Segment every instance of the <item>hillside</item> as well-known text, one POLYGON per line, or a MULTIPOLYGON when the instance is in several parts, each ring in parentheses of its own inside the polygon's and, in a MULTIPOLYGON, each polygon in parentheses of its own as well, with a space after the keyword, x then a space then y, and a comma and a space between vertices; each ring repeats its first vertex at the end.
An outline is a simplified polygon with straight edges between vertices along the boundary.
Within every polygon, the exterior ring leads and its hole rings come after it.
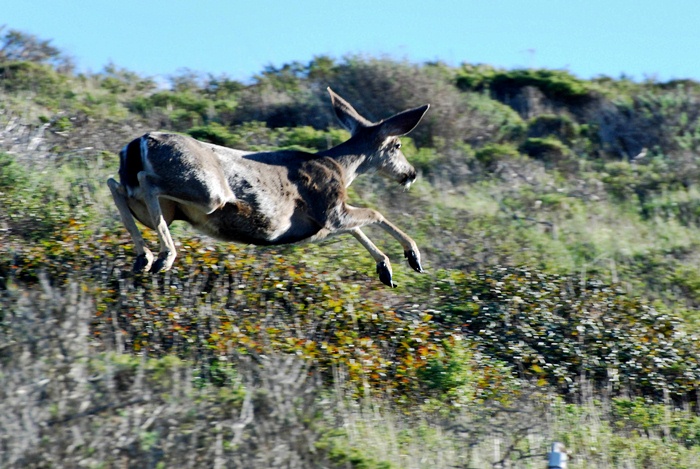
MULTIPOLYGON (((39 38, 11 30, 1 40, 0 68, 0 467, 336 467, 340 468, 467 467, 543 467, 549 443, 562 440, 572 453, 571 467, 692 467, 700 456, 700 347, 700 271, 700 188, 700 84, 690 81, 642 83, 607 77, 584 81, 563 70, 503 70, 484 65, 417 64, 370 57, 323 58, 265 69, 245 83, 186 69, 171 77, 168 87, 112 64, 93 74, 77 73, 63 53, 39 38), (177 222, 171 227, 179 252, 172 271, 157 275, 131 273, 134 248, 108 192, 106 180, 117 173, 119 148, 148 130, 177 131, 204 141, 248 150, 289 149, 316 152, 345 141, 350 135, 336 124, 325 89, 330 86, 372 121, 429 102, 427 118, 403 142, 404 153, 421 175, 409 192, 374 174, 357 180, 349 191, 354 204, 378 209, 419 243, 426 272, 418 275, 403 261, 402 248, 378 229, 367 233, 394 262, 395 290, 384 287, 374 273, 374 261, 350 235, 317 244, 266 248, 216 242, 177 222)), ((148 244, 156 245, 155 233, 144 229, 148 244)))

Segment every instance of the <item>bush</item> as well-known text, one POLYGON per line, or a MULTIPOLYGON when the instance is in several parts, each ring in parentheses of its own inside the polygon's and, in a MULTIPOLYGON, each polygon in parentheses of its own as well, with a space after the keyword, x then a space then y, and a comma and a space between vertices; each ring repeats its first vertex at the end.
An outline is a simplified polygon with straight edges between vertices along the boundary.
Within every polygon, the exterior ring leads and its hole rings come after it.
POLYGON ((302 126, 300 127, 276 129, 275 134, 277 141, 277 146, 284 149, 295 147, 305 149, 312 152, 325 150, 337 145, 351 138, 349 134, 345 129, 331 129, 327 131, 317 130, 309 126, 302 126))
POLYGON ((13 157, 5 153, 0 153, 0 192, 10 192, 17 191, 23 187, 25 187, 28 182, 28 175, 25 169, 17 163, 13 157))
POLYGON ((573 76, 568 72, 559 70, 531 69, 522 69, 495 73, 489 81, 489 87, 492 93, 500 100, 504 100, 509 96, 513 96, 526 87, 534 87, 540 90, 551 101, 573 107, 577 107, 590 102, 593 98, 594 87, 590 84, 573 76))
POLYGON ((489 89, 491 82, 497 73, 502 73, 502 70, 499 70, 489 65, 483 64, 474 65, 465 63, 460 66, 456 73, 455 83, 458 88, 465 91, 476 91, 480 92, 489 89))
POLYGON ((274 467, 297 468, 332 467, 328 448, 319 444, 325 432, 321 424, 321 408, 318 403, 321 383, 313 371, 296 356, 270 355, 264 357, 229 353, 226 358, 237 367, 226 387, 216 387, 193 377, 193 364, 170 356, 156 358, 118 353, 119 343, 110 340, 96 341, 90 330, 94 312, 94 303, 77 283, 70 283, 65 290, 52 287, 45 280, 40 289, 24 289, 22 295, 8 301, 4 294, 0 328, 3 350, 0 360, 0 428, 0 466, 8 468, 34 468, 55 466, 90 467, 125 465, 131 467, 214 467, 227 460, 229 467, 270 468, 274 467))
POLYGON ((654 436, 659 433, 666 438, 671 437, 688 448, 700 446, 700 417, 679 409, 671 410, 665 405, 652 402, 643 398, 616 398, 612 400, 612 418, 619 430, 621 430, 630 435, 643 435, 654 436))
POLYGON ((68 80, 66 76, 58 73, 48 65, 41 64, 30 62, 6 62, 0 64, 0 89, 9 93, 16 93, 24 91, 34 92, 41 97, 37 99, 46 104, 56 105, 55 100, 61 97, 70 90, 68 80))
POLYGON ((178 92, 174 91, 161 91, 146 97, 135 97, 129 104, 130 109, 146 117, 157 111, 167 117, 168 121, 161 125, 177 131, 184 131, 196 125, 206 125, 212 120, 214 107, 213 101, 200 96, 192 90, 178 92))
POLYGON ((525 157, 513 145, 507 144, 489 144, 476 151, 475 156, 476 160, 480 162, 486 169, 494 169, 499 162, 504 161, 516 161, 525 157))
POLYGON ((575 156, 569 147, 559 140, 552 137, 538 138, 530 137, 520 146, 519 150, 534 159, 545 162, 548 166, 571 171, 575 170, 576 166, 576 161, 575 156))
POLYGON ((524 268, 502 268, 457 276, 455 287, 459 293, 448 295, 444 301, 445 316, 436 319, 459 325, 478 342, 484 352, 515 367, 525 376, 540 379, 570 393, 578 391, 581 376, 615 392, 626 392, 662 399, 666 393, 679 400, 688 399, 696 393, 700 377, 700 360, 693 337, 684 332, 682 320, 636 299, 627 297, 622 291, 595 281, 582 283, 582 279, 550 275, 524 268))
POLYGON ((564 142, 570 143, 578 137, 579 133, 578 127, 570 118, 561 115, 545 114, 530 119, 527 124, 527 136, 530 138, 537 138, 554 137, 564 142))
POLYGON ((627 162, 609 162, 604 165, 601 179, 605 188, 612 196, 621 201, 630 200, 644 205, 650 197, 664 189, 672 188, 674 182, 668 179, 671 175, 664 170, 665 165, 661 160, 650 164, 631 164, 627 162))
MULTIPOLYGON (((670 90, 639 90, 630 97, 620 96, 610 102, 604 102, 590 110, 588 118, 598 131, 598 137, 601 147, 601 151, 616 158, 634 158, 643 153, 645 149, 656 152, 660 151, 667 154, 680 154, 696 151, 700 143, 700 94, 696 91, 681 86, 670 90)), ((698 175, 697 164, 692 164, 693 175, 698 175)))
POLYGON ((227 128, 220 124, 214 122, 205 126, 193 127, 186 132, 195 139, 214 144, 231 147, 238 147, 239 139, 230 132, 227 128))

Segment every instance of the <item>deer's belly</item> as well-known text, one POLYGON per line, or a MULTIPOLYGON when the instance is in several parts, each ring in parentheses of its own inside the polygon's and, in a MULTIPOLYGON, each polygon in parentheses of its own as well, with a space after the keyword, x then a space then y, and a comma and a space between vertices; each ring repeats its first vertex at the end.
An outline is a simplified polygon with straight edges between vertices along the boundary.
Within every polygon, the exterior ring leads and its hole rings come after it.
POLYGON ((322 230, 322 226, 303 214, 293 212, 289 215, 278 213, 272 217, 258 210, 251 210, 249 205, 244 202, 229 203, 223 208, 209 214, 186 214, 185 219, 197 229, 215 238, 229 242, 259 245, 274 245, 296 243, 316 237, 322 230))

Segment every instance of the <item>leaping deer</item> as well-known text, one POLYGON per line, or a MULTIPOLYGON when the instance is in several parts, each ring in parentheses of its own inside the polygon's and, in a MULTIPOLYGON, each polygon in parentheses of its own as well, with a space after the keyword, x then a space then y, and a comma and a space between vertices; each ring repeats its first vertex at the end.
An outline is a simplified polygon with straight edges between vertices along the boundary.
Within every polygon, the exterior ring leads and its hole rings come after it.
POLYGON ((374 170, 408 188, 416 179, 416 172, 403 155, 399 138, 414 129, 428 109, 427 105, 404 111, 377 123, 372 123, 363 117, 347 102, 328 88, 334 111, 339 121, 351 134, 351 138, 342 144, 314 154, 298 151, 247 152, 202 142, 183 135, 151 132, 130 142, 120 152, 119 183, 110 177, 108 184, 124 225, 133 239, 137 256, 132 270, 158 272, 170 269, 176 257, 176 249, 168 228, 174 220, 184 220, 200 231, 220 240, 258 245, 271 245, 317 241, 334 234, 350 233, 367 249, 376 262, 377 273, 384 284, 394 288, 390 261, 360 229, 364 226, 377 223, 401 244, 409 264, 415 271, 422 272, 419 249, 414 241, 376 210, 354 207, 347 203, 346 189, 358 175, 374 170), (134 219, 157 232, 161 249, 156 259, 146 245, 134 219))

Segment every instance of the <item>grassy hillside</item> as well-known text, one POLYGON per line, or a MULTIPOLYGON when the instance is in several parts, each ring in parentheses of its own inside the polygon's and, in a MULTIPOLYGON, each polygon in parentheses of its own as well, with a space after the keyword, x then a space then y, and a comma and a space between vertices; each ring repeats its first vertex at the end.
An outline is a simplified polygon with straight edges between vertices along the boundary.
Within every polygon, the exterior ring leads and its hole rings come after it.
MULTIPOLYGON (((543 467, 549 443, 563 441, 571 452, 571 467, 693 467, 700 456, 699 398, 700 212, 700 84, 690 81, 640 83, 606 77, 586 81, 559 70, 503 70, 484 65, 416 64, 364 57, 327 58, 266 69, 246 83, 186 70, 172 77, 167 87, 112 64, 94 75, 76 73, 61 52, 38 38, 10 31, 0 58, 0 465, 4 467, 304 467, 373 468, 436 467, 543 467), (401 247, 377 229, 367 232, 393 260, 397 289, 386 289, 375 276, 373 259, 349 236, 313 245, 262 248, 215 242, 176 222, 171 228, 180 254, 172 270, 161 275, 132 274, 133 248, 104 182, 117 171, 119 147, 147 130, 162 129, 186 133, 205 141, 251 150, 287 148, 315 151, 343 142, 349 135, 337 127, 324 89, 329 85, 374 121, 425 102, 433 104, 426 118, 404 143, 404 151, 422 175, 408 193, 375 175, 358 179, 349 191, 354 204, 378 209, 419 242, 427 272, 419 275, 402 262, 401 247)), ((147 241, 155 246, 155 234, 145 230, 147 241)))

